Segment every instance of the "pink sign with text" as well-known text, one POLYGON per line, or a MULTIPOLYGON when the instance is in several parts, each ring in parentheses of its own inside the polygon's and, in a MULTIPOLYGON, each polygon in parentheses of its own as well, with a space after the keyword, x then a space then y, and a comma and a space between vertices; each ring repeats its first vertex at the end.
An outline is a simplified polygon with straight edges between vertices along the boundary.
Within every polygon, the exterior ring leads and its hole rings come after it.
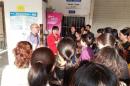
POLYGON ((61 31, 62 18, 62 14, 57 12, 51 12, 47 13, 47 28, 50 32, 53 26, 58 26, 59 27, 59 31, 61 31))

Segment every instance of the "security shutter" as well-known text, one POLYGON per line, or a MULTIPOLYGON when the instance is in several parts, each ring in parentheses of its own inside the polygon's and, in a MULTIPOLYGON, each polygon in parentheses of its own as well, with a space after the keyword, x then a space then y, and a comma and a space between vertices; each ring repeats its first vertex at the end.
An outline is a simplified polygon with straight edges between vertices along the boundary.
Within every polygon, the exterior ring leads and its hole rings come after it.
POLYGON ((130 26, 130 0, 95 0, 94 10, 93 21, 93 27, 92 27, 94 32, 96 32, 97 29, 100 28, 109 26, 119 30, 127 26, 130 26))

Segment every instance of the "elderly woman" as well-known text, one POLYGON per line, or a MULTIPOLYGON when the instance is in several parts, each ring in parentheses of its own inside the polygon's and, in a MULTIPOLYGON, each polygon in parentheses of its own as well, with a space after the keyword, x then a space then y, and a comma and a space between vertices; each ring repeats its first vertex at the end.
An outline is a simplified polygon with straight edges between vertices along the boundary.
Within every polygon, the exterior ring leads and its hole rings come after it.
POLYGON ((28 78, 29 66, 30 62, 32 53, 32 46, 29 42, 25 41, 20 41, 17 45, 15 49, 14 47, 13 53, 14 51, 15 60, 14 65, 7 65, 3 71, 2 76, 1 82, 1 86, 28 86, 28 80, 27 76, 28 78))

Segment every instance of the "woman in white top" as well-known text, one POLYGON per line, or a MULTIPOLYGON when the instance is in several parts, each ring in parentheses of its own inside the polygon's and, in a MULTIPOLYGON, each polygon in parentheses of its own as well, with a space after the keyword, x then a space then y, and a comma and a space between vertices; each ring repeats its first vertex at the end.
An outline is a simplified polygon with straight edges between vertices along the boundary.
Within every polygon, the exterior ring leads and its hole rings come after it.
POLYGON ((7 65, 3 71, 2 73, 1 86, 28 86, 28 78, 29 66, 31 58, 32 52, 32 46, 29 42, 25 41, 20 41, 17 45, 15 49, 14 47, 13 53, 14 51, 15 60, 14 64, 16 65, 7 65))

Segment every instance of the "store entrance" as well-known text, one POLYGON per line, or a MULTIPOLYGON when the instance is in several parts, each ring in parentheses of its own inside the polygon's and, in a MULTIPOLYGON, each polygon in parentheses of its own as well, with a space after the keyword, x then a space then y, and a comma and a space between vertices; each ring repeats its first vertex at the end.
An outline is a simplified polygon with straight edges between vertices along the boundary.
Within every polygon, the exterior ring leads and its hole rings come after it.
POLYGON ((81 27, 85 25, 85 17, 79 17, 75 16, 77 17, 71 16, 63 16, 62 23, 62 27, 61 36, 64 37, 68 35, 70 30, 71 25, 72 26, 75 26, 77 31, 79 31, 81 27))

